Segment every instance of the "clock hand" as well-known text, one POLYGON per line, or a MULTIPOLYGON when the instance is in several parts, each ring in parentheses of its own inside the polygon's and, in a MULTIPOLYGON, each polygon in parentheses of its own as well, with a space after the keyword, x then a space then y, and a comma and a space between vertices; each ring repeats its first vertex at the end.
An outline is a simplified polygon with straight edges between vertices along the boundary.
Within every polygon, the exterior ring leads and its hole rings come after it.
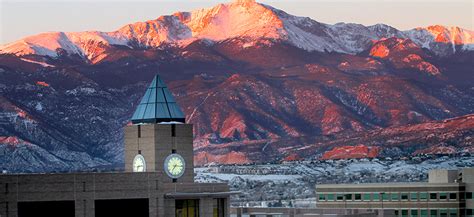
POLYGON ((177 165, 174 165, 171 171, 173 172, 177 165))

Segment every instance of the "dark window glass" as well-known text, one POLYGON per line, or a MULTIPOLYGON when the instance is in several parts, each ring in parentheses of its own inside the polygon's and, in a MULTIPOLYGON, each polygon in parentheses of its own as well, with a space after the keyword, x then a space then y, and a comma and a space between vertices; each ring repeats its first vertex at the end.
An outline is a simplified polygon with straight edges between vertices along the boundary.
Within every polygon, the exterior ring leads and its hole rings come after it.
POLYGON ((450 209, 449 214, 450 217, 457 217, 458 211, 457 209, 450 209))
POLYGON ((448 195, 447 193, 439 193, 439 199, 442 200, 446 200, 448 195))
POLYGON ((438 211, 436 210, 430 210, 430 217, 437 217, 438 213, 438 211))
POLYGON ((325 199, 325 195, 323 194, 319 194, 319 199, 320 201, 324 201, 325 199))
POLYGON ((440 217, 447 217, 448 215, 448 210, 444 209, 441 209, 439 213, 440 213, 440 217))
POLYGON ((347 194, 345 195, 346 199, 347 200, 352 200, 352 194, 347 194))
POLYGON ((336 196, 337 201, 342 201, 344 199, 344 195, 342 194, 337 194, 337 198, 336 196))
POLYGON ((361 194, 355 194, 355 197, 354 195, 355 200, 361 200, 361 194))
POLYGON ((402 210, 401 213, 402 215, 400 216, 404 217, 408 217, 408 210, 402 210))
POLYGON ((402 193, 401 196, 401 200, 408 200, 408 193, 402 193))
POLYGON ((471 192, 466 192, 466 198, 464 199, 473 199, 473 193, 471 192))
POLYGON ((472 209, 466 209, 466 215, 474 215, 474 210, 472 209))
POLYGON ((457 198, 457 197, 456 193, 450 193, 449 195, 449 199, 452 200, 456 200, 457 198))
POLYGON ((172 137, 176 137, 176 126, 177 125, 173 124, 171 126, 171 131, 172 137))
POLYGON ((418 217, 418 210, 410 210, 410 216, 413 217, 418 217))
POLYGON ((437 193, 430 193, 430 200, 436 200, 437 198, 437 193))
POLYGON ((410 194, 410 200, 414 201, 418 200, 418 194, 414 192, 413 192, 411 193, 410 194))
POLYGON ((141 127, 139 124, 137 128, 138 138, 142 137, 141 136, 141 127))

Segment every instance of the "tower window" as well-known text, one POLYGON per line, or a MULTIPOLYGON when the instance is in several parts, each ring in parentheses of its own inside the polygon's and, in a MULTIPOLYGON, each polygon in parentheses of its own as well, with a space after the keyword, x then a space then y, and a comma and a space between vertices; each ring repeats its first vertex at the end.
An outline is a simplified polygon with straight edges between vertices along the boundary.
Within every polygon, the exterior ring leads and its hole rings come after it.
POLYGON ((176 125, 174 124, 171 125, 171 132, 172 130, 171 134, 172 132, 172 137, 176 137, 176 125))
POLYGON ((141 138, 141 127, 139 124, 137 128, 138 138, 141 138))

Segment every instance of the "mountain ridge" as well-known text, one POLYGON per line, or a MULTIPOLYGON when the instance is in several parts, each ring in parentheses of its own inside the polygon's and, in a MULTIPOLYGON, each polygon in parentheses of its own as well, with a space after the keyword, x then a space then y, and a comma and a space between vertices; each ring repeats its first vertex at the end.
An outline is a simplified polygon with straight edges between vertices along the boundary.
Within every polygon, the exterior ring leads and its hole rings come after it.
POLYGON ((171 15, 160 16, 156 19, 128 24, 112 32, 89 31, 81 32, 59 32, 43 33, 31 36, 3 45, 0 49, 0 54, 11 54, 22 56, 33 54, 44 56, 58 57, 58 49, 64 50, 69 54, 76 54, 93 63, 97 63, 107 55, 106 47, 115 46, 125 46, 132 49, 145 48, 152 48, 156 49, 167 44, 178 46, 185 46, 196 40, 203 39, 217 42, 234 38, 249 39, 245 46, 253 46, 257 40, 266 40, 271 44, 273 40, 285 41, 297 47, 310 51, 356 54, 368 49, 372 42, 391 37, 408 38, 421 47, 431 50, 437 55, 442 56, 451 55, 457 51, 474 50, 474 32, 457 27, 448 27, 437 25, 403 31, 384 24, 379 24, 368 26, 350 23, 338 23, 333 25, 320 23, 307 17, 294 16, 273 7, 251 1, 247 2, 235 1, 230 3, 220 4, 211 8, 198 9, 190 12, 177 12, 171 15))

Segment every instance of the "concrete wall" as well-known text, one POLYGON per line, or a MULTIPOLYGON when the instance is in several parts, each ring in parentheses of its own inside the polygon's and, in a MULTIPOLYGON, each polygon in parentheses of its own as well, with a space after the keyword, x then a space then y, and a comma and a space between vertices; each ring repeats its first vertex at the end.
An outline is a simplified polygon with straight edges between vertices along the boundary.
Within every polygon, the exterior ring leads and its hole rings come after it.
POLYGON ((458 178, 458 170, 450 170, 440 169, 438 170, 430 170, 428 175, 429 177, 429 183, 454 183, 458 178))
POLYGON ((474 168, 463 168, 462 170, 461 168, 462 178, 462 182, 467 183, 473 183, 474 185, 474 168))

